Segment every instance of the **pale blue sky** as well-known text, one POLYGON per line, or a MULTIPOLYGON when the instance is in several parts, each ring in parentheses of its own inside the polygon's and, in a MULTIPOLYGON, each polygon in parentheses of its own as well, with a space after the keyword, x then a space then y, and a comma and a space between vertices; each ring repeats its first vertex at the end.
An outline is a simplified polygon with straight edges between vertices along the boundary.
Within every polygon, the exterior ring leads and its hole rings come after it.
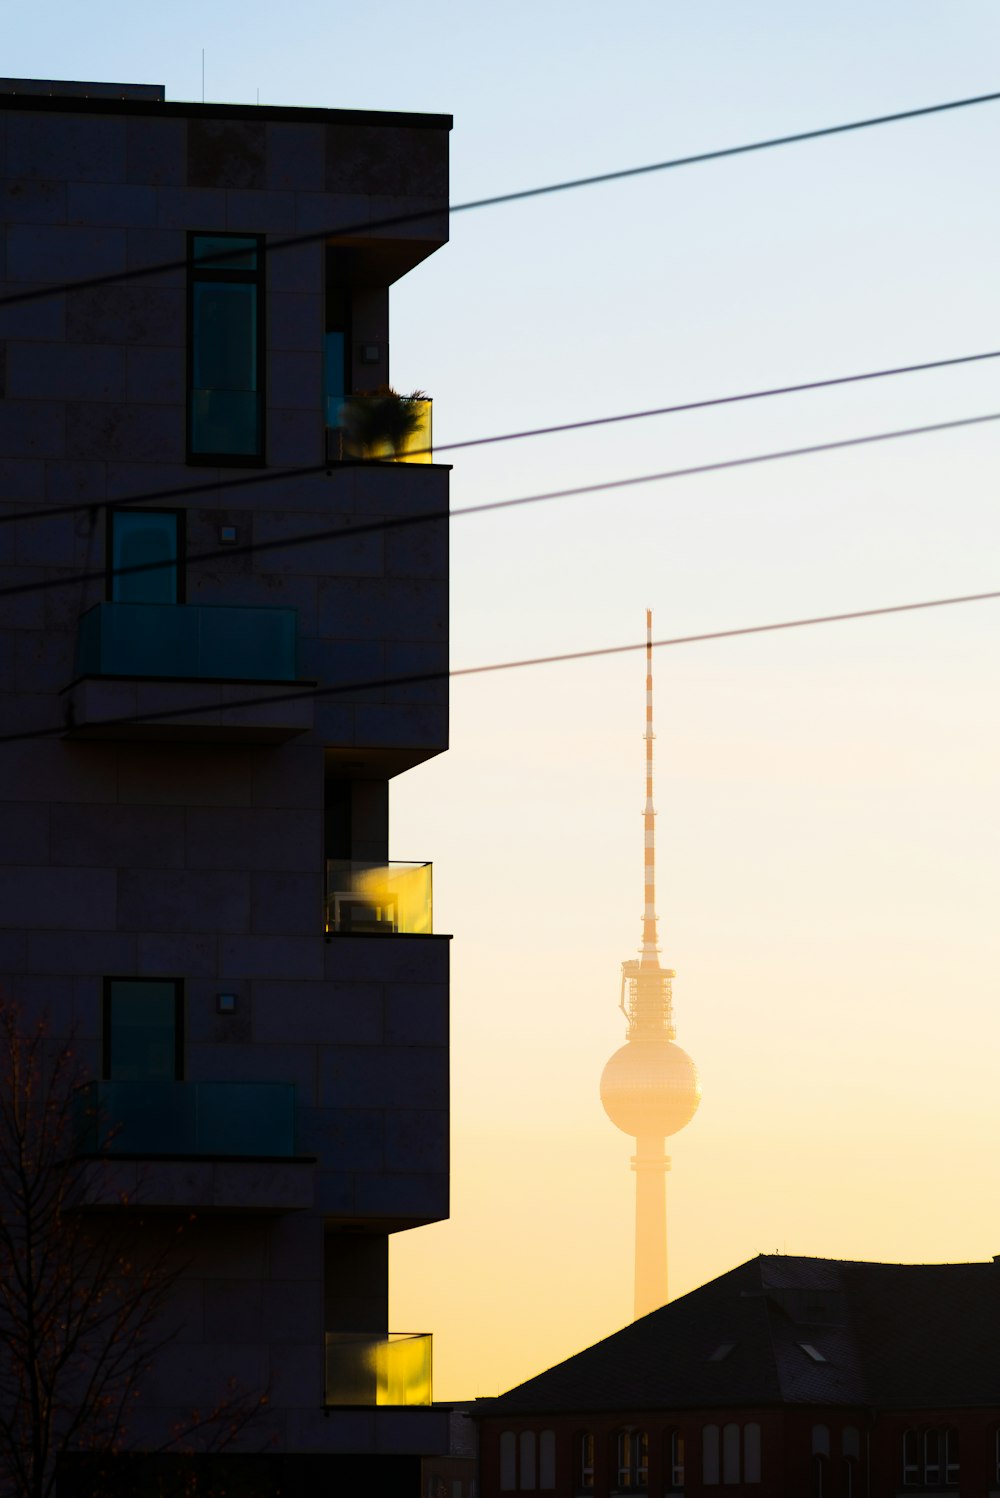
MULTIPOLYGON (((1000 1227, 983 1191, 1000 1122, 996 1091, 999 604, 663 653, 657 664, 657 796, 665 957, 675 966, 679 1036, 703 1070, 705 1103, 676 1148, 670 1187, 673 1283, 680 1292, 760 1249, 878 1258, 984 1258, 1000 1248, 1000 1227)), ((455 683, 452 752, 395 789, 394 857, 435 859, 436 926, 454 932, 455 1203, 452 1223, 410 1235, 396 1250, 396 1325, 436 1331, 439 1394, 491 1393, 621 1324, 630 1310, 631 1148, 599 1111, 597 1077, 621 1037, 617 966, 637 945, 640 917, 642 661, 624 659, 455 683), (482 1281, 501 1279, 508 1292, 483 1298, 482 1281)), ((438 441, 1000 346, 996 299, 1000 104, 456 218, 451 244, 393 291, 394 381, 433 393, 438 441)), ((848 0, 833 8, 789 0, 460 3, 96 4, 25 7, 5 29, 3 69, 10 74, 165 82, 169 98, 200 98, 203 46, 209 100, 451 112, 454 201, 1000 89, 1000 9, 994 0, 848 0)), ((705 479, 457 522, 453 528, 453 661, 457 665, 640 638, 646 605, 663 635, 1000 586, 996 427, 705 479)), ((454 456, 454 505, 1000 409, 1000 364, 454 456)))

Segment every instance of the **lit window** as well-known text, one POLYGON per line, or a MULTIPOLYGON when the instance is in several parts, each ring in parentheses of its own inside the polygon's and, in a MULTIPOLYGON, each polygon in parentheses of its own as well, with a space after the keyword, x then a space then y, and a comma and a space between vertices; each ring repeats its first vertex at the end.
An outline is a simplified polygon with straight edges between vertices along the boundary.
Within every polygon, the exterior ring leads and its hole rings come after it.
POLYGON ((648 1437, 646 1432, 626 1429, 619 1432, 617 1438, 617 1481, 616 1490, 623 1492, 644 1492, 648 1484, 648 1437))
POLYGON ((188 461, 254 463, 263 458, 263 370, 264 366, 263 267, 263 241, 261 235, 195 234, 189 235, 188 320, 188 461))

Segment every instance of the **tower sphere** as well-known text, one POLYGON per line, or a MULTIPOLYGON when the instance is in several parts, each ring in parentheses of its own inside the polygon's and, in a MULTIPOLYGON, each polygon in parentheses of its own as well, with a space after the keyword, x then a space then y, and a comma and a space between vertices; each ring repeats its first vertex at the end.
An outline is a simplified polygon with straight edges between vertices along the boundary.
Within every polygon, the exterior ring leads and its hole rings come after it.
POLYGON ((627 1135, 663 1138, 678 1132, 691 1120, 700 1102, 701 1090, 697 1069, 688 1054, 675 1043, 663 1037, 632 1039, 614 1053, 604 1068, 600 1086, 602 1104, 613 1123, 627 1135))

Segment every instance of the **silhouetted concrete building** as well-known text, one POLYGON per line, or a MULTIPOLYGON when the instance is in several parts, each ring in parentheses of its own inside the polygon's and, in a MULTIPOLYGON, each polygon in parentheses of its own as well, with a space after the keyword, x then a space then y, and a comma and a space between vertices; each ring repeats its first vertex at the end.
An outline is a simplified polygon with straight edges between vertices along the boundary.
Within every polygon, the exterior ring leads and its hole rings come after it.
POLYGON ((721 1488, 770 1498, 887 1498, 909 1491, 979 1497, 1000 1494, 1000 1264, 900 1265, 761 1255, 495 1399, 479 1402, 482 1497, 537 1490, 562 1495, 709 1494, 721 1488))
POLYGON ((449 1406, 449 1437, 447 1451, 424 1459, 422 1466, 422 1498, 477 1498, 478 1492, 477 1468, 478 1464, 478 1425, 472 1414, 473 1405, 464 1401, 449 1406))
MULTIPOLYGON (((421 1455, 447 1449, 447 1411, 431 1405, 429 1336, 394 1334, 387 1319, 389 1238, 448 1214, 448 937, 432 934, 431 865, 390 861, 390 816, 389 781, 447 747, 447 679, 393 686, 393 677, 448 669, 447 523, 379 526, 448 512, 448 467, 431 462, 428 401, 413 407, 416 432, 361 433, 351 396, 389 383, 389 286, 447 240, 448 116, 165 102, 162 88, 4 80, 0 84, 0 298, 54 290, 0 309, 0 581, 39 587, 3 599, 0 631, 0 735, 38 733, 0 746, 0 968, 8 994, 31 1015, 47 1011, 57 1036, 76 1032, 95 1110, 114 1127, 115 1180, 163 1215, 195 1213, 176 1310, 178 1338, 156 1358, 133 1429, 139 1445, 155 1445, 179 1413, 217 1398, 226 1374, 271 1393, 264 1433, 286 1492, 418 1491, 421 1455)), ((105 1181, 92 1204, 114 1211, 105 1181)))

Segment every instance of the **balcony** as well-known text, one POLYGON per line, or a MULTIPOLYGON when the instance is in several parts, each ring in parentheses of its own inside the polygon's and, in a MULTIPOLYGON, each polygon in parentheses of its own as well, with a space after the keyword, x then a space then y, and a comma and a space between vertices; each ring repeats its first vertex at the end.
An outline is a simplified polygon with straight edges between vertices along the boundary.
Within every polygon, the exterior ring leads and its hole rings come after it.
POLYGON ((389 406, 377 394, 349 396, 328 395, 326 403, 327 461, 369 461, 429 464, 433 462, 432 401, 429 397, 395 399, 409 410, 403 423, 393 422, 394 409, 380 414, 379 405, 389 406))
POLYGON ((295 1088, 293 1083, 97 1081, 85 1084, 77 1093, 81 1153, 139 1157, 218 1157, 287 1158, 295 1155, 295 1088))
POLYGON ((381 1406, 430 1406, 432 1402, 432 1335, 426 1334, 375 1333, 326 1333, 326 1405, 370 1408, 381 1406))
POLYGON ((76 679, 66 691, 68 732, 72 735, 201 739, 237 738, 249 741, 280 742, 310 729, 313 721, 313 700, 300 694, 304 685, 297 677, 298 617, 293 608, 106 602, 92 608, 80 619, 76 661, 76 679), (262 696, 267 702, 240 705, 262 696))
POLYGON ((77 676, 165 677, 192 680, 267 681, 295 681, 297 676, 297 614, 295 609, 198 605, 104 602, 90 609, 80 620, 76 668, 77 676))
POLYGON ((380 863, 354 860, 327 860, 326 929, 328 933, 383 935, 426 935, 432 933, 432 864, 397 862, 380 863))

